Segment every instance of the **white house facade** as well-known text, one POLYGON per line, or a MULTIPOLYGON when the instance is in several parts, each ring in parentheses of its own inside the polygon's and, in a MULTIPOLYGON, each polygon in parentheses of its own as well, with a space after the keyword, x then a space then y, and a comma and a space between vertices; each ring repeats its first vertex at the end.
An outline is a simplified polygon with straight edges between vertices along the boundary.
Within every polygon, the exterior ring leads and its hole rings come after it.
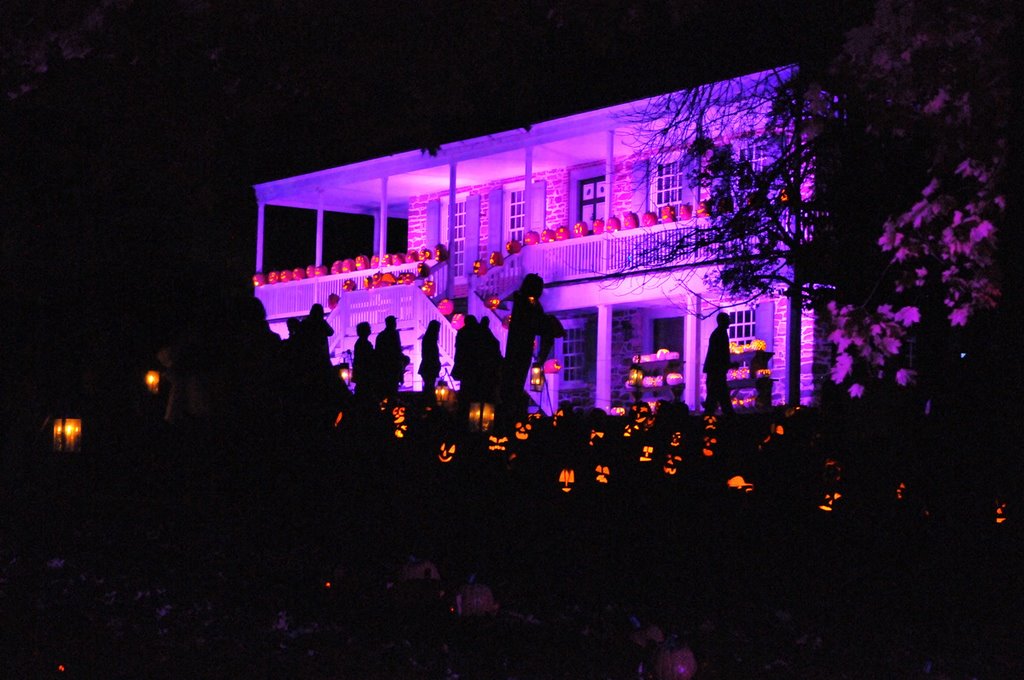
MULTIPOLYGON (((451 365, 456 331, 463 313, 490 319, 490 327, 504 347, 511 296, 527 273, 539 273, 546 285, 541 303, 566 329, 553 351, 561 370, 547 374, 544 389, 534 397, 544 410, 563 402, 609 410, 627 406, 637 399, 680 399, 696 410, 703 399, 702 363, 717 312, 732 316, 730 334, 741 367, 730 375, 737 407, 763 407, 784 402, 791 357, 800 361, 800 401, 815 402, 815 320, 807 311, 801 317, 800 347, 789 347, 789 300, 783 297, 736 301, 707 288, 703 279, 709 265, 698 258, 671 257, 671 247, 704 219, 701 193, 681 164, 657 162, 644 152, 653 121, 641 118, 652 100, 644 100, 540 123, 531 127, 448 144, 433 154, 413 151, 255 185, 258 207, 255 294, 264 304, 271 327, 284 336, 287 318, 306 315, 314 302, 322 304, 335 331, 331 347, 333 361, 340 364, 354 344, 356 323, 368 321, 376 334, 389 314, 398 317, 403 346, 412 360, 405 389, 419 390, 419 340, 430 319, 441 321, 441 362, 451 365), (265 208, 270 205, 306 209, 316 214, 315 261, 277 272, 264 272, 265 208), (375 218, 374 253, 334 261, 323 253, 323 224, 326 211, 370 215, 375 218), (386 253, 388 217, 408 220, 408 245, 402 252, 386 253)), ((757 119, 730 122, 735 140, 757 129, 757 119)))

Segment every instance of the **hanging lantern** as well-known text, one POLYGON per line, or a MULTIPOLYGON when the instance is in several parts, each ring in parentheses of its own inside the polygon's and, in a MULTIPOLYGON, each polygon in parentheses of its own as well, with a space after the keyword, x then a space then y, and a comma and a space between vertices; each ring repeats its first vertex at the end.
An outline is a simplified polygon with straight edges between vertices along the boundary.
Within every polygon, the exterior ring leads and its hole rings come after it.
POLYGON ((485 402, 471 402, 469 406, 468 416, 469 428, 470 432, 490 432, 494 418, 494 404, 485 402))
POLYGON ((539 364, 534 364, 531 369, 530 378, 530 390, 536 392, 541 392, 544 384, 544 374, 542 366, 539 364))
POLYGON ((447 316, 451 315, 454 310, 454 304, 450 299, 446 298, 441 300, 438 304, 438 310, 442 315, 447 316))
POLYGON ((370 260, 364 255, 358 255, 354 260, 354 271, 361 271, 370 268, 370 260))
POLYGON ((547 228, 541 231, 540 238, 540 243, 547 243, 555 240, 555 231, 547 228))
POLYGON ((589 229, 587 223, 583 221, 580 221, 575 224, 572 231, 572 235, 575 237, 586 237, 589 233, 589 229))
POLYGON ((602 234, 605 230, 605 219, 598 218, 593 221, 593 233, 596 235, 602 234))
POLYGON ((350 364, 347 362, 343 362, 338 365, 338 371, 339 377, 344 383, 349 384, 351 381, 351 377, 352 377, 350 364))
POLYGON ((504 261, 504 256, 498 251, 492 251, 488 258, 488 264, 492 267, 498 267, 503 265, 504 261))
POLYGON ((528 246, 537 244, 540 242, 541 238, 539 233, 535 231, 528 231, 524 236, 524 245, 528 246))
POLYGON ((573 233, 568 226, 564 225, 555 230, 554 236, 554 240, 558 241, 562 241, 570 239, 572 237, 573 233))
POLYGON ((145 375, 145 383, 148 390, 151 394, 159 394, 160 374, 157 370, 149 370, 145 375))
POLYGON ((472 269, 472 273, 477 276, 483 276, 487 271, 487 264, 481 260, 475 260, 472 269))
POLYGON ((254 287, 259 287, 265 285, 267 282, 266 277, 262 273, 258 273, 253 275, 252 280, 254 287))
POLYGON ((432 280, 427 280, 421 285, 421 289, 425 295, 432 298, 436 291, 436 283, 432 280))
POLYGON ((511 255, 518 254, 521 250, 523 244, 519 241, 514 239, 506 242, 506 252, 511 255))
POLYGON ((53 452, 68 453, 78 452, 81 450, 82 420, 75 418, 54 419, 53 436, 53 452))
POLYGON ((501 298, 496 295, 492 295, 487 298, 486 303, 487 308, 491 310, 495 310, 500 306, 501 302, 501 298))
POLYGON ((453 328, 457 331, 462 329, 465 325, 465 316, 461 313, 455 313, 451 319, 451 324, 453 328))
POLYGON ((448 260, 449 253, 446 247, 442 244, 438 244, 435 249, 435 259, 439 262, 443 262, 448 260))
POLYGON ((554 358, 546 360, 543 366, 543 370, 545 374, 556 374, 560 372, 562 368, 561 362, 554 358))
POLYGON ((573 484, 575 483, 575 479, 574 470, 570 468, 563 468, 560 473, 558 481, 562 484, 562 491, 567 493, 571 492, 573 484))

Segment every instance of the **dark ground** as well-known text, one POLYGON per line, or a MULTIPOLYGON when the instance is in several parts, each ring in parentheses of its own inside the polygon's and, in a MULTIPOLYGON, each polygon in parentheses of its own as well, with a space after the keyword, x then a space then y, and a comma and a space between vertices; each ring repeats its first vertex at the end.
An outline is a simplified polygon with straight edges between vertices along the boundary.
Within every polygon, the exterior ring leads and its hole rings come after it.
POLYGON ((155 416, 104 442, 88 439, 83 453, 62 458, 38 448, 7 471, 0 504, 0 604, 5 642, 0 675, 12 678, 652 678, 655 642, 643 648, 629 638, 638 626, 655 625, 691 646, 699 663, 698 678, 1024 678, 1020 522, 1019 489, 993 488, 993 473, 953 461, 964 441, 935 425, 839 428, 815 410, 745 416, 719 426, 712 456, 704 456, 704 424, 698 417, 668 416, 624 439, 625 419, 609 419, 598 447, 587 446, 594 423, 578 418, 537 422, 528 441, 511 440, 505 453, 489 451, 484 435, 456 434, 446 418, 425 419, 410 407, 408 433, 398 440, 384 414, 373 427, 348 417, 339 428, 310 432, 279 422, 254 429, 226 421, 167 428, 155 416), (502 609, 490 617, 460 617, 451 611, 453 591, 472 578, 490 586, 502 609), (411 556, 436 563, 441 581, 402 581, 397 574, 411 556), (664 474, 662 462, 673 431, 683 432, 677 475, 664 474), (726 487, 726 480, 739 473, 756 486, 749 494, 726 487), (575 489, 563 493, 557 477, 564 466, 575 469, 575 489), (444 464, 437 457, 441 440, 458 445, 454 461, 444 464), (818 509, 826 493, 839 491, 831 513, 818 509), (610 466, 609 485, 595 482, 597 464, 610 466), (656 447, 652 463, 637 460, 644 443, 656 447), (1006 502, 1007 521, 996 524, 996 502, 1006 502))

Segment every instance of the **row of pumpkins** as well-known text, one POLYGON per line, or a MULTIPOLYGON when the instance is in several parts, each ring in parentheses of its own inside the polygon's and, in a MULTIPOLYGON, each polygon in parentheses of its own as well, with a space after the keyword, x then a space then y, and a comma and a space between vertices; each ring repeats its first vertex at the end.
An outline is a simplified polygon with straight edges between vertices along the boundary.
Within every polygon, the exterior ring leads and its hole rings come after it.
MULTIPOLYGON (((342 274, 391 266, 400 266, 412 263, 419 263, 416 272, 405 272, 397 274, 379 273, 366 277, 365 288, 372 288, 400 283, 411 284, 418 278, 425 278, 430 272, 429 261, 444 262, 449 258, 447 248, 441 243, 434 248, 413 249, 406 253, 386 254, 382 259, 376 255, 369 257, 365 255, 335 261, 329 269, 324 265, 301 267, 254 274, 253 283, 256 287, 323 276, 342 274)), ((563 226, 553 229, 526 232, 522 241, 512 239, 504 246, 509 255, 519 253, 523 247, 533 245, 631 229, 641 226, 649 227, 659 224, 691 219, 693 214, 690 204, 683 204, 678 215, 674 206, 665 206, 660 209, 660 215, 653 212, 646 212, 641 216, 634 212, 626 213, 621 220, 614 216, 606 220, 598 218, 590 225, 584 221, 577 222, 573 227, 563 226)), ((494 250, 486 260, 476 260, 472 267, 472 274, 482 277, 491 267, 502 266, 504 255, 494 250)), ((707 215, 703 202, 697 212, 698 217, 707 215)), ((355 290, 357 284, 353 281, 343 290, 355 290)))

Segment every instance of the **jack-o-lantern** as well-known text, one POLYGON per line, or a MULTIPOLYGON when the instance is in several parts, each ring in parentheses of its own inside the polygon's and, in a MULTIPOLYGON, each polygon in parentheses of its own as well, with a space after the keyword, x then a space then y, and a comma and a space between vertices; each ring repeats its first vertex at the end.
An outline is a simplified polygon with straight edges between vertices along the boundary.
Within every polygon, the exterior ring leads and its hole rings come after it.
POLYGON ((836 503, 842 496, 840 492, 825 493, 823 500, 818 507, 822 510, 828 512, 832 512, 836 503))
POLYGON ((1001 501, 997 499, 996 501, 995 516, 995 523, 1000 524, 1005 523, 1007 519, 1006 513, 1007 503, 1001 501))
POLYGON ((573 227, 572 234, 575 237, 586 237, 589 233, 589 229, 587 223, 582 221, 576 223, 573 227))
POLYGON ((588 446, 594 447, 598 441, 603 440, 606 432, 592 429, 589 437, 588 446))
POLYGON ((678 220, 683 221, 692 219, 693 215, 692 204, 683 204, 679 206, 678 220))
POLYGON ((306 269, 299 267, 292 269, 292 276, 293 280, 297 281, 302 280, 306 278, 306 269))
POLYGON ((604 228, 604 232, 614 232, 618 231, 622 229, 622 223, 620 219, 615 216, 611 216, 606 222, 604 228))
POLYGON ((642 226, 649 227, 654 226, 658 224, 658 217, 656 213, 648 211, 644 213, 641 219, 642 226))
POLYGON ((350 292, 356 290, 357 284, 355 279, 346 279, 342 284, 342 290, 345 292, 350 292))
POLYGON ((754 491, 754 485, 746 481, 744 477, 737 475, 727 480, 727 485, 729 488, 738 490, 747 493, 754 491))
POLYGON ((453 460, 457 450, 457 443, 449 443, 442 440, 438 454, 438 460, 443 463, 449 463, 453 460))
POLYGON ((598 218, 593 221, 593 233, 596 235, 602 234, 605 230, 605 220, 598 218))
POLYGON ((450 299, 446 298, 441 300, 438 304, 438 310, 442 315, 447 316, 451 315, 454 310, 454 303, 450 299))
POLYGON ((399 439, 404 438, 408 432, 408 425, 405 406, 395 406, 392 410, 394 429, 394 436, 399 439))
POLYGON ((279 279, 281 283, 286 283, 294 280, 294 274, 293 270, 282 270, 279 275, 279 279))
POLYGON ((654 446, 649 444, 642 446, 641 451, 639 459, 640 462, 650 462, 653 460, 654 452, 654 446))
POLYGON ((664 206, 660 209, 661 222, 666 223, 676 222, 676 215, 674 207, 670 205, 664 206))
POLYGON ((712 435, 706 434, 703 439, 702 455, 706 457, 714 457, 715 449, 718 443, 717 437, 712 435))
POLYGON ((435 248, 435 259, 439 262, 444 262, 448 260, 449 255, 448 250, 446 246, 442 244, 438 244, 435 248))
POLYGON ((395 253, 390 256, 390 263, 392 266, 401 265, 406 263, 406 255, 403 253, 395 253))
POLYGON ((561 490, 566 493, 571 492, 572 489, 575 482, 575 477, 574 470, 570 468, 563 468, 560 473, 558 480, 561 484, 561 490))
POLYGON ((488 438, 488 451, 500 453, 506 452, 509 440, 507 436, 503 435, 491 434, 488 438))
POLYGON ((280 282, 280 273, 276 271, 272 271, 267 274, 267 284, 274 284, 280 282))
POLYGON ((496 295, 492 295, 487 298, 486 303, 487 308, 491 310, 495 310, 500 306, 501 302, 501 298, 496 295))
POLYGON ((323 265, 319 265, 314 267, 314 276, 317 277, 326 276, 328 272, 327 267, 323 265))
POLYGON ((540 238, 540 243, 546 243, 551 242, 555 240, 555 231, 548 228, 546 228, 541 231, 540 238))
POLYGON ((415 283, 417 276, 412 272, 404 272, 399 275, 398 280, 400 284, 407 285, 412 285, 415 283))
POLYGON ((533 424, 528 419, 523 421, 516 421, 514 428, 514 436, 519 440, 523 441, 528 440, 531 432, 533 428, 533 424))
POLYGON ((492 591, 487 585, 472 583, 460 585, 455 594, 453 612, 461 617, 467 617, 491 615, 498 611, 499 605, 494 599, 492 591))
POLYGON ((573 234, 569 227, 566 225, 558 227, 555 231, 554 236, 554 241, 560 241, 567 240, 571 238, 573 234))
POLYGON ((704 430, 709 432, 717 430, 717 417, 713 415, 704 415, 703 420, 704 430))
POLYGON ((677 448, 681 446, 682 442, 682 431, 675 431, 671 433, 669 442, 669 446, 673 448, 677 448))
POLYGON ((377 255, 373 255, 370 259, 370 269, 376 269, 381 266, 386 264, 386 262, 382 262, 380 257, 377 255))
POLYGON ((420 250, 420 254, 419 261, 423 262, 433 260, 435 256, 435 250, 428 248, 424 248, 420 250))
POLYGON ((420 287, 423 293, 429 297, 431 297, 435 294, 436 290, 436 283, 432 280, 424 281, 420 287))
POLYGON ((349 273, 357 270, 357 263, 355 259, 350 258, 346 258, 340 262, 339 269, 341 273, 349 273))
POLYGON ((414 263, 420 261, 420 251, 416 249, 410 249, 406 254, 405 258, 407 263, 414 263))
POLYGON ((479 260, 475 260, 472 267, 472 273, 477 276, 483 276, 488 271, 488 267, 485 261, 479 260))
POLYGON ((689 647, 683 644, 674 636, 670 636, 666 641, 657 647, 652 658, 651 671, 654 680, 691 680, 697 673, 697 662, 693 652, 689 647))
POLYGON ((607 484, 609 480, 610 471, 608 466, 597 465, 595 469, 595 479, 597 483, 603 484, 607 484))
POLYGON ((418 263, 416 273, 419 278, 425 278, 430 275, 431 270, 430 265, 424 262, 418 263))
POLYGON ((904 500, 906 495, 907 488, 905 482, 900 482, 897 487, 895 495, 897 500, 904 500))
POLYGON ((529 246, 538 244, 541 240, 541 236, 538 232, 534 231, 528 231, 524 236, 523 242, 525 246, 529 246))
POLYGON ((696 213, 697 218, 704 218, 709 217, 710 213, 710 202, 705 200, 706 201, 701 201, 697 204, 696 213))
POLYGON ((338 260, 333 262, 330 268, 330 274, 335 275, 342 273, 342 260, 338 260))
POLYGON ((374 287, 375 280, 372 275, 368 275, 363 277, 362 282, 364 289, 369 290, 374 287))
POLYGON ((561 362, 554 358, 546 360, 543 366, 543 370, 545 374, 556 374, 560 372, 562 368, 561 362))
POLYGON ((639 219, 638 215, 634 212, 629 212, 624 215, 622 223, 622 228, 626 230, 637 228, 639 225, 639 219))
POLYGON ((305 278, 314 278, 315 276, 316 267, 313 265, 308 265, 305 269, 304 276, 305 274, 305 278))
POLYGON ((508 254, 512 255, 516 254, 520 252, 523 244, 518 240, 513 239, 507 242, 505 247, 508 254))
POLYGON ((266 277, 262 273, 258 273, 253 275, 252 280, 254 287, 258 287, 266 285, 267 281, 266 277))
POLYGON ((677 465, 681 460, 681 456, 678 454, 670 454, 665 455, 667 456, 663 465, 663 472, 667 475, 672 476, 676 475, 678 469, 677 465))
POLYGON ((370 261, 368 257, 364 255, 358 255, 354 260, 354 271, 360 271, 368 269, 370 266, 370 261))
POLYGON ((488 258, 488 264, 492 267, 498 267, 503 265, 504 261, 504 256, 498 251, 492 251, 488 258))

